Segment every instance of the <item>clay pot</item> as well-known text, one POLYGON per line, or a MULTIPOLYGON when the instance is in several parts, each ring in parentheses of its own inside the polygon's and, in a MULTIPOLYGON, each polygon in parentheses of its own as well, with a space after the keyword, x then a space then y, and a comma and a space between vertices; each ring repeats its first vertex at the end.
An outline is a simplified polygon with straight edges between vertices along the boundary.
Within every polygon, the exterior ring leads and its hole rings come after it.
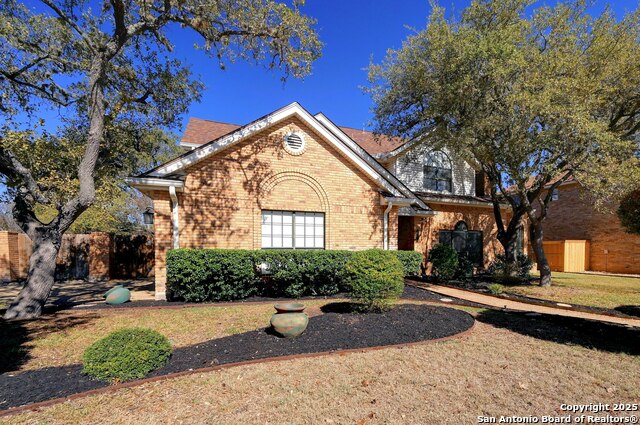
POLYGON ((298 313, 303 312, 305 308, 306 308, 304 304, 300 303, 284 303, 280 304, 275 304, 274 307, 278 313, 298 313))
POLYGON ((302 334, 306 330, 309 320, 307 314, 303 312, 305 305, 298 303, 288 303, 284 304, 277 304, 274 306, 278 313, 273 314, 270 322, 275 332, 284 337, 296 337, 302 334))
POLYGON ((130 301, 130 292, 128 289, 121 286, 118 286, 113 288, 106 293, 106 304, 121 304, 130 301))

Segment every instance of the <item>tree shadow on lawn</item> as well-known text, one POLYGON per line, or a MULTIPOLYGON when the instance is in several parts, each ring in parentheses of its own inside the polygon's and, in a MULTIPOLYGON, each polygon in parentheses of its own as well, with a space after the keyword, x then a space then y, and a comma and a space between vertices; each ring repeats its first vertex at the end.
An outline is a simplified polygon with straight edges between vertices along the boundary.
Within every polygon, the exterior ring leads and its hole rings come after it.
POLYGON ((486 310, 476 315, 476 320, 496 327, 510 330, 520 334, 544 340, 571 345, 577 345, 587 348, 616 353, 624 353, 634 355, 640 355, 640 329, 577 318, 551 315, 532 315, 527 313, 486 310))
POLYGON ((615 308, 615 310, 630 316, 640 317, 640 305, 623 305, 615 308))
MULTIPOLYGON (((405 304, 381 314, 355 314, 327 313, 310 318, 308 328, 301 336, 294 338, 279 338, 268 328, 261 328, 184 347, 175 348, 167 364, 147 376, 156 376, 237 362, 304 354, 373 347, 418 342, 451 336, 471 328, 474 322, 473 316, 460 310, 434 306, 405 304)), ((60 367, 51 367, 12 374, 7 373, 0 375, 0 409, 67 396, 79 392, 109 385, 91 379, 81 373, 82 365, 71 365, 60 367)))
POLYGON ((30 342, 54 332, 63 332, 70 329, 90 324, 97 316, 94 314, 84 314, 66 315, 56 315, 54 314, 41 316, 39 319, 31 321, 7 321, 0 318, 0 374, 12 371, 16 371, 30 359, 30 342))

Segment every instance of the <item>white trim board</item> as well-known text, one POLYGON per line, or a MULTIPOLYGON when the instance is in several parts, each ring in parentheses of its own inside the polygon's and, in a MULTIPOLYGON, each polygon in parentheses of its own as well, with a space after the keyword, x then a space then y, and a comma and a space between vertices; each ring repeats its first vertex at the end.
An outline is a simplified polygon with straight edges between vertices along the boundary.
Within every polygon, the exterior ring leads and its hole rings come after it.
MULTIPOLYGON (((295 116, 325 139, 344 156, 367 175, 382 188, 397 196, 415 198, 417 197, 400 183, 383 167, 374 160, 370 160, 359 151, 363 150, 350 139, 338 136, 296 102, 294 102, 266 116, 220 138, 195 148, 187 153, 152 170, 145 175, 149 177, 165 177, 178 172, 203 160, 208 157, 234 145, 252 135, 288 118, 295 116)), ((430 208, 420 200, 417 201, 424 210, 430 208)))
POLYGON ((318 121, 328 129, 344 143, 349 146, 361 156, 365 158, 372 157, 368 161, 370 165, 376 169, 376 171, 389 180, 397 187, 402 194, 408 198, 415 199, 417 204, 422 208, 426 210, 430 210, 430 208, 399 180, 383 166, 379 163, 359 145, 348 136, 328 118, 324 114, 320 113, 315 115, 316 120, 318 121))

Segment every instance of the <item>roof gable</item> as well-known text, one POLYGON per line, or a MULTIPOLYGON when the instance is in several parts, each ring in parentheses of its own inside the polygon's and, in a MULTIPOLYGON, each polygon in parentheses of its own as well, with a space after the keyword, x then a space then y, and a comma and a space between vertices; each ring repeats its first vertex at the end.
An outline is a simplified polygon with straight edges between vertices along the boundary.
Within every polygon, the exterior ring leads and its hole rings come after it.
MULTIPOLYGON (((195 148, 211 141, 219 138, 241 127, 240 125, 196 118, 192 117, 189 120, 180 142, 181 147, 195 148)), ((391 152, 395 150, 407 142, 400 138, 393 138, 382 136, 378 137, 370 131, 360 130, 348 127, 336 126, 343 132, 365 150, 369 154, 377 157, 391 152)))
POLYGON ((288 118, 295 116, 311 129, 326 140, 342 155, 372 179, 380 188, 394 196, 405 197, 412 200, 423 209, 429 211, 429 207, 403 185, 361 147, 344 135, 337 135, 335 129, 331 130, 326 124, 322 123, 296 102, 295 102, 276 111, 207 143, 200 146, 182 155, 143 174, 143 177, 158 178, 170 178, 183 172, 187 168, 269 127, 288 118))

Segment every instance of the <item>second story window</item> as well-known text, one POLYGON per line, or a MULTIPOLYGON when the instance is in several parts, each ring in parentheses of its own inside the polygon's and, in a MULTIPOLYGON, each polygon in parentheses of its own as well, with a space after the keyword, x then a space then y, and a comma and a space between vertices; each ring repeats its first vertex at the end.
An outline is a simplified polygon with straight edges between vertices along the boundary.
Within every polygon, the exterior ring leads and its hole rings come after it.
POLYGON ((444 192, 442 191, 451 192, 452 190, 452 168, 451 161, 445 153, 441 151, 434 151, 427 154, 424 161, 424 165, 423 169, 424 173, 424 189, 433 191, 444 192))

